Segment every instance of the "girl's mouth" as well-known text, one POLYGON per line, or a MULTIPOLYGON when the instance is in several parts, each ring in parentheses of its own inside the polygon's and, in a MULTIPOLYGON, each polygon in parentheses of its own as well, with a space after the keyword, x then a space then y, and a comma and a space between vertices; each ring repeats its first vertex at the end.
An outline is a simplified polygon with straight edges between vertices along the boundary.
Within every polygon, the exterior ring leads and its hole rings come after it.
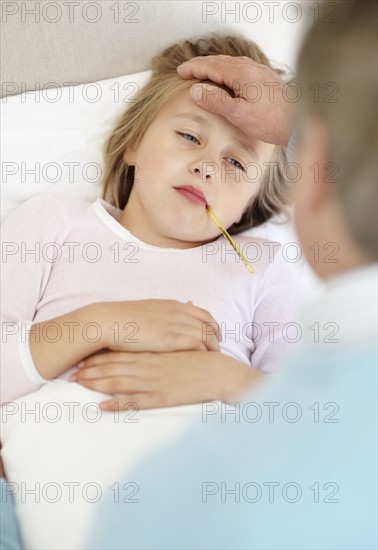
POLYGON ((202 191, 191 186, 182 186, 178 187, 174 187, 174 189, 191 201, 204 207, 208 206, 207 205, 207 201, 206 198, 202 192, 202 191))

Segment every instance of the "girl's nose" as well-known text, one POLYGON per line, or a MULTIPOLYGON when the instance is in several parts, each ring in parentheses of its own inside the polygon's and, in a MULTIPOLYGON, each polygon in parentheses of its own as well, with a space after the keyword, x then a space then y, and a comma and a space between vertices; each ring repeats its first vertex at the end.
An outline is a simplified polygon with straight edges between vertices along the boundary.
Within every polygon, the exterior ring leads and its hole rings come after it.
POLYGON ((214 180, 214 176, 217 171, 216 163, 212 162, 197 162, 192 165, 190 170, 192 174, 196 176, 200 176, 203 182, 210 182, 214 180))

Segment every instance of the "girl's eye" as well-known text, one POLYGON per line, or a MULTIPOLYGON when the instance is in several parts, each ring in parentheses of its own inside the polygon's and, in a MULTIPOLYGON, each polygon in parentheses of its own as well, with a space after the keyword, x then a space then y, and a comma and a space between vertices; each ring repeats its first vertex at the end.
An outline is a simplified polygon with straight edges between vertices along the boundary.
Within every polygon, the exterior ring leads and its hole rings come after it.
MULTIPOLYGON (((184 132, 177 132, 178 134, 188 141, 195 143, 200 144, 199 140, 194 136, 191 134, 184 132)), ((226 158, 227 162, 228 160, 232 165, 241 170, 245 173, 245 169, 244 167, 240 162, 235 159, 230 158, 226 158)))
POLYGON ((240 169, 244 172, 245 172, 245 169, 241 163, 235 159, 229 158, 225 159, 229 161, 237 168, 240 169))
POLYGON ((188 141, 190 141, 194 143, 200 143, 198 139, 194 136, 193 135, 188 133, 178 132, 178 134, 188 141))

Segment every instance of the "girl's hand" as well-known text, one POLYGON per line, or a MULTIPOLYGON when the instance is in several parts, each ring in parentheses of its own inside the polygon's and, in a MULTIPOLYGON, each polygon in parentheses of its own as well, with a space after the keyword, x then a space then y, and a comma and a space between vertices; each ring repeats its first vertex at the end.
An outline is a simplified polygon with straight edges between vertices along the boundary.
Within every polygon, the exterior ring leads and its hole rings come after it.
POLYGON ((100 403, 103 410, 126 410, 131 403, 138 409, 147 409, 205 402, 215 400, 227 401, 240 393, 249 385, 263 377, 259 372, 222 353, 189 351, 190 352, 160 353, 134 353, 114 352, 104 353, 86 359, 77 373, 71 377, 71 381, 75 381, 92 390, 104 393, 119 394, 116 399, 100 403))
POLYGON ((117 302, 104 302, 97 304, 96 314, 100 317, 102 330, 105 335, 102 346, 111 350, 129 352, 162 352, 187 350, 210 351, 218 351, 221 337, 219 327, 215 320, 209 312, 201 308, 195 306, 190 302, 185 304, 174 300, 159 300, 148 300, 117 302))

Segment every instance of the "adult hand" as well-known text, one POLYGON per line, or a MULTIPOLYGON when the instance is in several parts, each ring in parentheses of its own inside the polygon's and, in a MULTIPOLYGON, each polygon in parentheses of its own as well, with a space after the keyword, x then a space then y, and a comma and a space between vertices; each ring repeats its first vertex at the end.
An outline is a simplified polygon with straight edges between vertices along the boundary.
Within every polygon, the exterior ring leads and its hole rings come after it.
POLYGON ((84 365, 71 377, 71 381, 75 381, 92 390, 104 393, 121 394, 114 399, 101 403, 103 410, 126 410, 131 403, 138 409, 147 409, 205 402, 215 400, 228 400, 239 394, 249 385, 263 377, 258 371, 224 354, 217 352, 206 352, 191 351, 187 352, 151 353, 110 352, 92 356, 84 361, 84 365))
POLYGON ((265 65, 259 64, 247 57, 237 57, 221 55, 199 56, 185 62, 176 69, 179 74, 184 79, 196 78, 202 80, 209 80, 217 84, 227 86, 237 97, 233 98, 222 89, 205 83, 193 85, 190 92, 193 100, 206 110, 221 115, 244 132, 251 139, 282 146, 286 146, 289 140, 292 129, 292 117, 293 111, 292 104, 285 99, 284 88, 285 84, 275 72, 265 65))

